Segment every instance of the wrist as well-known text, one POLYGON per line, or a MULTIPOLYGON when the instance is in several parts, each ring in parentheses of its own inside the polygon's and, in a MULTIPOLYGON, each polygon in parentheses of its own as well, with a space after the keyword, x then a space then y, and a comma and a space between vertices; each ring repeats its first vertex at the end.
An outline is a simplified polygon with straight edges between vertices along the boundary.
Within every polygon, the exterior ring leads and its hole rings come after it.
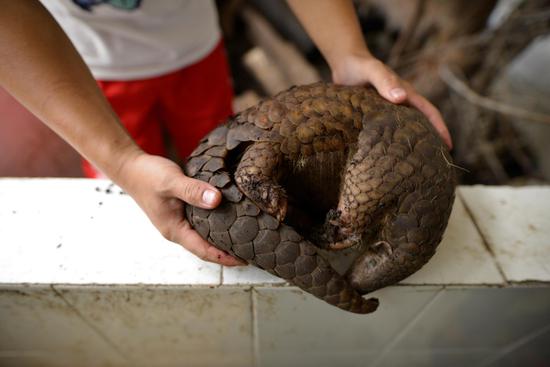
POLYGON ((144 151, 140 149, 134 141, 129 136, 122 138, 122 141, 114 141, 105 148, 102 153, 99 162, 94 162, 101 171, 115 183, 126 191, 128 191, 130 184, 133 180, 132 177, 132 173, 135 169, 134 167, 139 160, 140 157, 147 155, 144 151))
POLYGON ((357 52, 350 52, 329 63, 331 69, 333 82, 337 84, 348 85, 352 85, 361 84, 365 82, 364 78, 365 70, 370 70, 374 64, 381 62, 373 56, 368 50, 357 52))

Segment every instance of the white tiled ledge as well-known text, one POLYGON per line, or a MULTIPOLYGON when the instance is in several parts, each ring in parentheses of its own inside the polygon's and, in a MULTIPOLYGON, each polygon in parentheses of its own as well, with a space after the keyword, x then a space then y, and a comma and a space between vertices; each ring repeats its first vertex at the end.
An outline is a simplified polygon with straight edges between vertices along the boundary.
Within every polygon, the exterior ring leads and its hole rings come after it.
MULTIPOLYGON (((6 179, 0 179, 0 284, 150 285, 226 286, 237 285, 283 285, 283 281, 252 267, 226 268, 199 260, 182 248, 162 238, 133 200, 108 181, 80 179, 6 179)), ((550 187, 546 186, 518 188, 473 186, 459 188, 451 219, 443 241, 433 259, 420 271, 403 281, 403 285, 441 285, 504 286, 518 282, 550 283, 550 187)))
POLYGON ((132 200, 105 181, 70 179, 0 179, 0 366, 263 366, 454 366, 491 366, 546 365, 550 358, 547 346, 550 342, 550 270, 550 246, 546 224, 550 222, 550 187, 520 188, 460 187, 448 229, 436 255, 423 269, 400 284, 374 292, 381 302, 378 311, 369 315, 349 314, 307 295, 256 268, 224 268, 198 260, 182 248, 163 239, 132 200))

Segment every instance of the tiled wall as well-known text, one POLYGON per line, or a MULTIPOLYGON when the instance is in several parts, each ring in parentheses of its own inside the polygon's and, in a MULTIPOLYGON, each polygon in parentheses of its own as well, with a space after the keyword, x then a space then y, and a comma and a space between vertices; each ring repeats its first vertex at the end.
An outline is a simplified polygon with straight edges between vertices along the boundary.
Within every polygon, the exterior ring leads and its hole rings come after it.
POLYGON ((518 366, 546 366, 550 360, 550 293, 548 288, 517 287, 505 288, 464 287, 396 286, 376 292, 382 301, 381 308, 372 315, 364 316, 348 314, 319 302, 294 288, 265 286, 251 288, 237 287, 219 287, 85 286, 66 285, 51 287, 19 287, 3 286, 0 295, 0 366, 100 366, 109 365, 132 366, 433 366, 518 366))
POLYGON ((379 310, 368 316, 348 314, 323 303, 269 275, 252 268, 225 268, 200 261, 178 246, 163 239, 129 197, 106 181, 76 180, 28 180, 0 179, 0 366, 386 366, 544 366, 550 364, 550 242, 547 225, 550 221, 550 187, 520 188, 460 187, 451 220, 437 254, 423 269, 400 284, 375 292, 381 303, 379 310))

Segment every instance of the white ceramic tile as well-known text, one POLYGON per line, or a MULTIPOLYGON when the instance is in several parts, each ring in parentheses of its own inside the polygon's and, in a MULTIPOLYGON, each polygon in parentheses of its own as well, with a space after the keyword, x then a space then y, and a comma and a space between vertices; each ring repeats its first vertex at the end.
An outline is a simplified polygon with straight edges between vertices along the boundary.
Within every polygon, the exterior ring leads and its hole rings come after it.
POLYGON ((482 239, 459 197, 455 201, 448 225, 442 241, 438 247, 436 253, 424 267, 414 274, 402 281, 402 284, 500 284, 505 283, 498 270, 493 258, 483 243, 482 239))
POLYGON ((414 366, 429 367, 453 367, 476 366, 485 359, 495 354, 495 352, 490 350, 466 349, 458 349, 454 350, 433 350, 419 351, 415 350, 407 351, 393 351, 385 356, 380 362, 376 363, 376 367, 410 367, 414 366))
POLYGON ((249 290, 233 288, 155 287, 151 288, 137 287, 96 287, 56 286, 66 299, 91 323, 112 341, 123 353, 131 358, 133 366, 249 366, 253 364, 252 337, 251 295, 249 290))
POLYGON ((472 187, 463 187, 460 192, 468 208, 471 212, 484 237, 494 253, 507 279, 514 282, 531 281, 550 281, 550 187, 524 187, 520 188, 476 186, 472 187))
POLYGON ((550 325, 547 325, 540 328, 540 332, 535 332, 534 335, 528 335, 524 341, 520 341, 515 345, 511 345, 502 352, 505 352, 495 357, 486 359, 486 363, 482 363, 480 367, 490 366, 491 367, 505 367, 528 366, 546 366, 550 365, 550 348, 547 347, 550 345, 550 325))
POLYGON ((470 349, 483 350, 498 350, 518 341, 526 335, 541 327, 550 323, 550 292, 546 287, 498 288, 457 288, 446 288, 422 314, 418 320, 410 327, 390 352, 418 350, 418 351, 470 349))
POLYGON ((263 355, 258 366, 271 366, 312 367, 329 367, 333 366, 344 367, 358 367, 371 366, 372 361, 374 361, 379 353, 375 352, 356 349, 355 350, 347 349, 336 350, 332 347, 324 350, 318 350, 312 351, 304 349, 303 351, 291 350, 263 355))
POLYGON ((370 315, 359 315, 346 312, 329 305, 295 288, 288 287, 276 288, 263 287, 255 288, 256 319, 258 334, 258 344, 260 366, 278 366, 289 365, 312 366, 360 366, 367 365, 376 359, 384 346, 395 337, 435 295, 439 288, 435 287, 407 287, 395 286, 375 292, 371 295, 380 299, 380 308, 370 315))
POLYGON ((49 288, 17 287, 2 286, 0 290, 0 366, 93 366, 120 365, 125 363, 125 359, 105 340, 84 321, 79 317, 77 313, 49 288))
POLYGON ((103 180, 70 179, 0 179, 0 271, 0 283, 123 284, 219 284, 221 266, 203 262, 181 247, 164 239, 133 200, 127 195, 122 195, 120 189, 103 180))
POLYGON ((240 284, 244 285, 257 284, 255 285, 270 284, 274 284, 278 285, 287 284, 284 280, 253 266, 247 266, 243 267, 223 267, 223 285, 236 285, 240 284))

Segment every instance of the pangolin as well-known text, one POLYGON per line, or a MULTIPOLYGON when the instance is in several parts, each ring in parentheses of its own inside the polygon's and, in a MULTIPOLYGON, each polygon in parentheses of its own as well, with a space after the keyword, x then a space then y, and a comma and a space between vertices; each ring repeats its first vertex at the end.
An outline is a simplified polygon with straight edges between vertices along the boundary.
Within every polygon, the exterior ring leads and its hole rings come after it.
POLYGON ((208 182, 221 190, 224 199, 216 209, 207 210, 187 205, 185 214, 190 223, 201 236, 219 248, 251 264, 282 278, 330 304, 354 313, 370 313, 377 309, 379 300, 362 298, 363 294, 398 282, 421 268, 433 255, 447 224, 454 199, 455 177, 448 149, 426 118, 414 108, 389 103, 370 88, 359 86, 350 87, 321 82, 286 90, 232 117, 205 137, 191 155, 184 168, 188 176, 208 182))

